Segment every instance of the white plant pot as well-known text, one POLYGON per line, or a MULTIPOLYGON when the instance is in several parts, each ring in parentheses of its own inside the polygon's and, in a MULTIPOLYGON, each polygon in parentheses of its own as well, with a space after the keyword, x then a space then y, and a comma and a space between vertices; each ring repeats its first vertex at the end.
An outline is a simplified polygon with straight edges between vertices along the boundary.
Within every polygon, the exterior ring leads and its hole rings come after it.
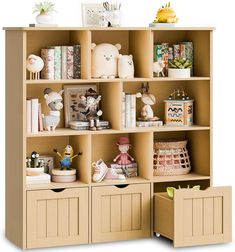
POLYGON ((53 16, 48 13, 43 13, 45 14, 38 14, 36 17, 36 22, 39 24, 53 24, 53 16))
POLYGON ((173 78, 190 78, 190 68, 184 69, 178 69, 172 68, 168 68, 168 77, 173 78))
POLYGON ((41 174, 44 173, 44 167, 41 167, 37 168, 26 168, 26 175, 29 176, 36 176, 41 174))

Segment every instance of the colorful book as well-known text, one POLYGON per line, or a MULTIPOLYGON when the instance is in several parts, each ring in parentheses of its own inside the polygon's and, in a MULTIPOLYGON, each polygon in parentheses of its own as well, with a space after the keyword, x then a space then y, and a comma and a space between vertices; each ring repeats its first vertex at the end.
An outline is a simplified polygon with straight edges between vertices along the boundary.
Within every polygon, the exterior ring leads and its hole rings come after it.
POLYGON ((41 49, 41 58, 42 58, 44 62, 44 66, 41 73, 42 79, 49 79, 53 80, 54 78, 54 49, 41 49))
POLYGON ((52 47, 54 48, 54 79, 57 80, 61 79, 61 46, 56 46, 52 47))
POLYGON ((74 59, 74 54, 73 56, 74 50, 73 46, 67 46, 67 50, 66 51, 67 55, 65 56, 67 56, 66 61, 67 59, 67 79, 73 79, 74 59))
POLYGON ((61 78, 63 79, 67 79, 67 46, 62 46, 61 49, 61 78))
POLYGON ((32 131, 32 125, 31 121, 32 122, 31 118, 32 114, 32 104, 31 99, 27 99, 26 102, 26 127, 27 133, 31 133, 32 131))
POLYGON ((74 65, 73 66, 73 78, 76 79, 80 79, 81 77, 81 46, 79 45, 74 45, 73 48, 74 65))
POLYGON ((31 119, 32 121, 31 124, 32 122, 31 127, 31 132, 34 133, 38 133, 38 99, 34 98, 31 101, 31 119))
POLYGON ((186 58, 192 62, 191 75, 192 77, 193 75, 193 59, 194 61, 193 56, 193 42, 181 42, 181 45, 184 45, 185 49, 185 58, 186 58))
POLYGON ((158 61, 158 62, 162 60, 162 45, 160 44, 155 44, 154 47, 154 62, 158 61))
POLYGON ((179 59, 180 57, 180 45, 178 44, 174 44, 173 47, 173 55, 174 59, 179 59))
POLYGON ((164 69, 163 70, 163 71, 166 77, 168 74, 168 52, 169 44, 167 43, 163 43, 161 44, 162 46, 162 60, 164 61, 165 65, 164 69))

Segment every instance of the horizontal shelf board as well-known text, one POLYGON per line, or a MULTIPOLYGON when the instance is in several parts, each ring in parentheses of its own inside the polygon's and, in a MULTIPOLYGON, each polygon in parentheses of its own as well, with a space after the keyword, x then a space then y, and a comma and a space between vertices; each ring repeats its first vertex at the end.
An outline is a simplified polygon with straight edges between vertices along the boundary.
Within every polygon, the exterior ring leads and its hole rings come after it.
POLYGON ((153 176, 153 180, 151 181, 156 182, 168 182, 179 181, 196 180, 205 180, 210 179, 210 176, 201 175, 196 173, 192 173, 194 172, 187 174, 186 175, 170 176, 153 176))
POLYGON ((144 81, 153 82, 173 81, 197 81, 195 80, 201 81, 205 81, 210 80, 210 77, 198 77, 194 76, 196 77, 184 78, 176 78, 164 77, 144 78, 138 77, 130 79, 114 78, 116 79, 93 79, 95 78, 87 79, 77 79, 49 80, 45 79, 35 80, 27 80, 24 82, 28 85, 47 84, 74 84, 89 83, 108 82, 146 82, 144 81))
POLYGON ((109 134, 128 133, 149 132, 162 132, 183 131, 195 131, 206 130, 210 130, 210 126, 202 126, 195 125, 191 126, 167 126, 149 127, 143 128, 145 127, 127 128, 129 129, 116 130, 112 129, 97 131, 81 130, 83 131, 74 130, 67 128, 59 128, 54 131, 45 131, 37 133, 29 133, 25 135, 29 138, 41 137, 56 136, 63 136, 82 135, 86 135, 109 134))
POLYGON ((151 180, 146 179, 139 177, 134 177, 132 178, 127 178, 126 181, 120 181, 114 180, 116 181, 109 180, 105 180, 99 183, 94 183, 96 182, 91 183, 91 186, 103 186, 114 185, 131 184, 144 183, 151 182, 151 180))
POLYGON ((76 182, 66 183, 58 183, 54 182, 42 184, 32 184, 26 185, 26 190, 44 190, 59 189, 66 188, 83 187, 87 186, 89 185, 80 181, 74 181, 76 182))
POLYGON ((206 30, 210 31, 211 30, 215 30, 215 27, 203 27, 189 26, 191 27, 180 26, 176 24, 175 26, 167 27, 108 27, 104 28, 98 27, 58 27, 60 26, 54 27, 3 27, 3 30, 14 30, 33 31, 48 30, 63 31, 84 30, 88 30, 92 31, 99 30, 104 31, 102 30, 109 31, 129 30, 148 30, 152 31, 163 30, 173 30, 171 31, 178 30, 206 30))

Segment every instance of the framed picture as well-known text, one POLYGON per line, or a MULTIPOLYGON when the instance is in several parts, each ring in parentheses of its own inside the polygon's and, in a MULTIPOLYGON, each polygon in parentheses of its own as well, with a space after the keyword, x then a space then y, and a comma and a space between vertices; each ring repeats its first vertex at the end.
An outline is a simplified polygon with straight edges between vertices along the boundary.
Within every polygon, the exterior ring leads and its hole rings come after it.
POLYGON ((81 95, 85 95, 86 91, 91 88, 96 91, 97 91, 96 83, 92 85, 65 85, 64 88, 64 103, 65 123, 65 127, 69 127, 69 122, 72 121, 76 121, 80 120, 82 121, 86 119, 85 115, 81 112, 84 112, 84 108, 82 108, 78 105, 81 103, 81 95))
POLYGON ((104 8, 102 4, 91 4, 83 3, 81 4, 82 14, 82 18, 83 26, 86 27, 98 27, 100 26, 99 21, 100 23, 100 16, 101 14, 104 10, 104 8))
POLYGON ((50 174, 51 174, 51 171, 54 167, 54 157, 52 156, 48 156, 44 155, 39 157, 41 158, 39 159, 43 160, 44 166, 44 172, 50 174))

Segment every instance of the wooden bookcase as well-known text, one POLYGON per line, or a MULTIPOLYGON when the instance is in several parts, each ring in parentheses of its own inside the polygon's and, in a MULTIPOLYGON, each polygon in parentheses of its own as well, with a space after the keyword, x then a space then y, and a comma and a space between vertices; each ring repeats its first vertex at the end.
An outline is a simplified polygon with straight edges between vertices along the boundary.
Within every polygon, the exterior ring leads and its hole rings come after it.
MULTIPOLYGON (((179 205, 178 198, 169 203, 162 195, 167 186, 183 186, 200 184, 203 189, 212 186, 212 64, 213 28, 207 27, 144 28, 64 28, 5 28, 6 32, 6 237, 22 249, 75 244, 80 244, 151 237, 155 231, 173 240, 175 246, 180 246, 215 243, 218 239, 219 243, 231 241, 231 189, 209 188, 196 197, 193 190, 191 199, 204 200, 204 193, 212 202, 215 197, 220 198, 216 203, 220 210, 205 221, 201 236, 196 239, 188 239, 186 244, 173 234, 169 235, 157 225, 156 220, 167 203, 172 210, 173 204, 179 205), (31 134, 26 134, 26 96, 36 96, 41 100, 44 113, 49 112, 42 95, 44 88, 49 87, 59 91, 66 85, 95 83, 102 96, 103 117, 111 122, 112 129, 94 132, 90 131, 76 131, 64 127, 64 116, 62 111, 60 126, 53 132, 42 132, 31 134), (164 126, 153 128, 141 128, 127 129, 122 127, 121 120, 122 91, 136 93, 144 80, 150 82, 150 91, 156 95, 157 101, 154 109, 160 118, 164 118, 164 106, 162 101, 167 98, 170 92, 174 89, 183 87, 194 100, 194 125, 187 127, 176 127, 164 126), (32 53, 40 55, 40 49, 52 45, 67 45, 81 43, 81 79, 67 80, 30 80, 25 66, 27 56, 32 53), (55 183, 35 185, 26 185, 25 157, 35 149, 41 154, 53 154, 53 148, 62 148, 70 143, 75 150, 83 152, 82 156, 73 163, 78 171, 77 181, 72 183, 55 183), (152 67, 153 57, 153 44, 162 42, 177 43, 191 40, 194 44, 194 76, 188 79, 160 78, 153 77, 152 67), (97 43, 120 43, 122 47, 120 54, 133 54, 135 66, 135 79, 91 79, 91 53, 90 46, 92 42, 97 43), (139 169, 139 176, 123 182, 109 182, 93 183, 91 163, 101 158, 105 161, 111 160, 117 153, 115 142, 120 135, 128 135, 133 146, 131 153, 138 163, 139 169), (153 139, 184 138, 189 140, 188 146, 192 165, 191 173, 180 176, 153 176, 153 139), (209 230, 215 223, 216 218, 222 220, 216 230, 209 230), (155 201, 161 202, 159 210, 155 201)), ((168 217, 165 211, 159 224, 166 223, 165 228, 170 230, 173 224, 175 234, 183 232, 177 215, 171 215, 172 224, 167 222, 168 217)), ((204 204, 189 207, 213 213, 214 205, 204 204)), ((193 222, 193 217, 187 214, 187 222, 193 222)), ((137 104, 137 113, 141 107, 137 104)), ((195 236, 194 232, 188 235, 195 236)))

